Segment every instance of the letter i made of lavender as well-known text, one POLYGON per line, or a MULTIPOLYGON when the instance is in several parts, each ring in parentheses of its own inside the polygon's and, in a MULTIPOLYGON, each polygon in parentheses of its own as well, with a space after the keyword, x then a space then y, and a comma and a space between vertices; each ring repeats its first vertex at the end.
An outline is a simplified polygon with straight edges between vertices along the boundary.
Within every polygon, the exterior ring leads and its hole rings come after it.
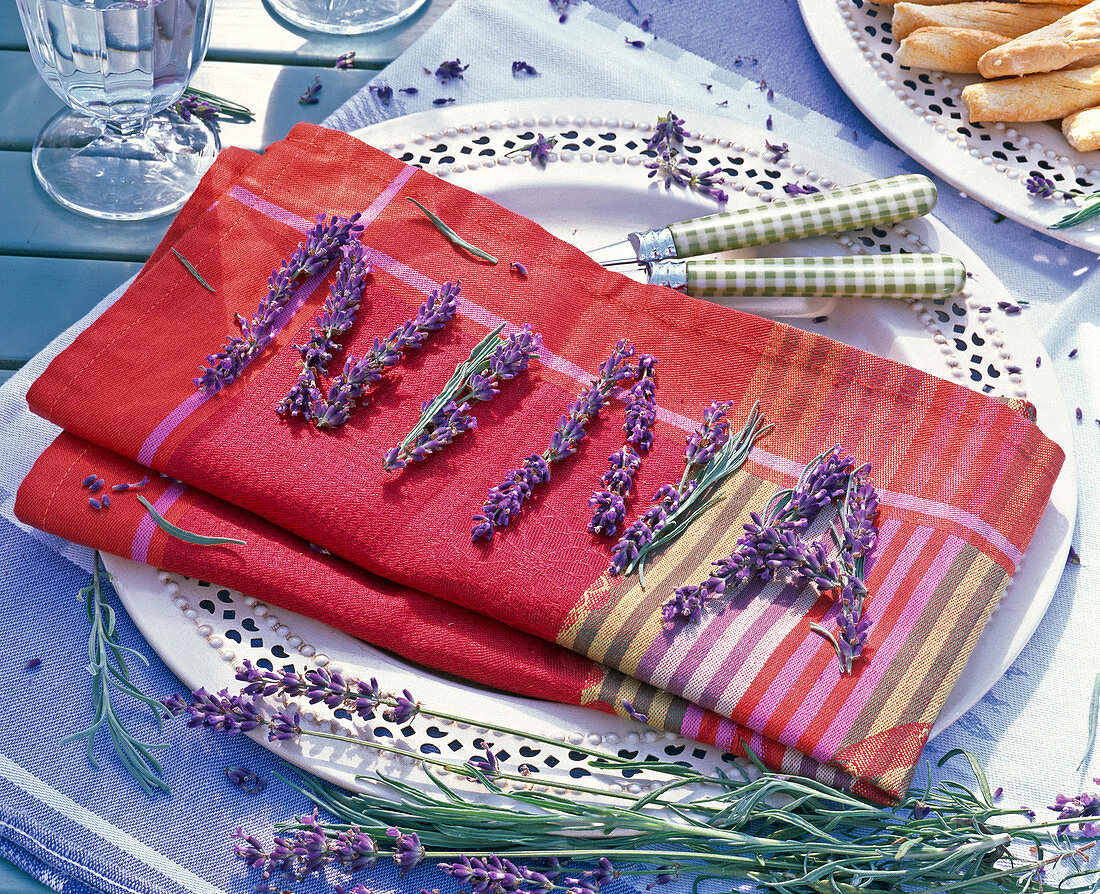
POLYGON ((317 328, 311 328, 309 341, 303 346, 294 345, 301 355, 301 369, 297 381, 277 408, 279 414, 301 415, 309 421, 316 422, 315 407, 323 403, 317 377, 325 375, 332 357, 342 346, 335 340, 349 330, 355 321, 363 293, 372 265, 366 258, 362 244, 356 241, 348 244, 335 281, 331 287, 322 312, 316 319, 317 328))
POLYGON ((549 481, 551 464, 559 463, 576 453, 579 444, 586 436, 586 426, 603 408, 616 385, 625 379, 636 377, 636 369, 627 361, 637 353, 630 341, 624 339, 617 343, 613 352, 599 368, 597 377, 578 396, 561 418, 551 438, 549 447, 541 454, 533 454, 525 459, 522 465, 508 473, 503 483, 491 489, 487 500, 480 511, 473 516, 472 540, 491 540, 495 528, 505 526, 520 513, 524 502, 538 485, 549 481))
POLYGON ((610 468, 601 478, 600 485, 588 500, 592 515, 589 524, 589 531, 606 536, 614 536, 625 517, 626 509, 625 501, 632 488, 634 476, 641 463, 639 451, 646 452, 652 444, 653 437, 652 428, 656 419, 655 378, 656 359, 649 355, 639 355, 636 371, 637 380, 627 393, 623 430, 628 434, 624 446, 609 458, 610 468))

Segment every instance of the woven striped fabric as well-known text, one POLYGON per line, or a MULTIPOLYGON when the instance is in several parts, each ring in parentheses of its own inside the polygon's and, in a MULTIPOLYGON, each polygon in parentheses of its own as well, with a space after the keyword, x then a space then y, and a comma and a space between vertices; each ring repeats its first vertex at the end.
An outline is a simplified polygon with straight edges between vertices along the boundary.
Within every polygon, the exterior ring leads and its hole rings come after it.
MULTIPOLYGON (((608 704, 632 697, 647 705, 655 723, 708 741, 750 730, 783 763, 802 755, 892 797, 904 790, 933 721, 1035 529, 1062 461, 1061 451, 1027 419, 992 398, 815 335, 626 279, 601 267, 519 215, 339 134, 302 124, 211 200, 208 192, 190 205, 174 244, 217 290, 214 297, 160 250, 130 290, 52 362, 27 395, 32 409, 77 436, 253 514, 293 537, 304 555, 311 541, 369 573, 467 611, 456 647, 463 649, 480 617, 567 649, 613 671, 586 680, 577 701, 608 704), (621 338, 659 359, 656 437, 636 475, 629 511, 640 515, 652 494, 684 473, 684 441, 713 399, 732 400, 735 427, 757 401, 771 427, 714 505, 648 567, 646 584, 608 574, 611 543, 588 532, 589 498, 623 440, 621 403, 612 400, 567 462, 558 463, 515 520, 488 543, 471 541, 471 524, 490 491, 530 455, 545 450, 561 418, 621 338), (449 279, 463 284, 456 322, 389 373, 342 429, 327 432, 272 412, 297 379, 299 355, 323 303, 331 271, 306 279, 276 322, 275 338, 230 387, 212 396, 194 390, 195 369, 256 306, 271 270, 292 252, 318 211, 363 212, 362 242, 375 271, 343 350, 354 357, 411 316, 430 291, 449 279), (845 676, 829 643, 809 629, 811 620, 835 628, 835 605, 812 590, 771 586, 730 590, 696 626, 666 627, 658 611, 677 586, 698 582, 732 547, 741 523, 778 488, 790 486, 808 461, 836 443, 870 466, 880 496, 881 543, 869 561, 867 613, 875 621, 863 655, 845 676), (382 469, 383 454, 417 423, 421 407, 492 328, 527 323, 543 335, 539 362, 474 411, 478 426, 444 451, 393 476, 382 469), (495 266, 453 247, 406 197, 429 207, 466 239, 503 259, 495 266), (526 279, 509 272, 509 259, 528 267, 526 279)), ((149 556, 153 527, 138 523, 126 554, 149 556)), ((54 505, 70 501, 94 524, 80 489, 53 489, 54 505)), ((167 492, 162 511, 172 516, 183 492, 167 492)), ((503 665, 498 684, 507 687, 513 665, 503 665)), ((366 598, 359 610, 369 616, 380 608, 366 598)))
POLYGON ((721 213, 669 226, 679 257, 683 258, 738 248, 795 240, 815 235, 859 229, 880 223, 919 217, 929 212, 936 202, 936 188, 930 179, 918 175, 901 175, 814 194, 779 199, 769 204, 721 213))
POLYGON ((848 256, 809 258, 768 258, 713 260, 689 260, 684 262, 687 292, 696 297, 811 297, 822 296, 932 299, 952 297, 961 291, 966 281, 965 267, 958 259, 938 254, 904 254, 881 256, 848 256))

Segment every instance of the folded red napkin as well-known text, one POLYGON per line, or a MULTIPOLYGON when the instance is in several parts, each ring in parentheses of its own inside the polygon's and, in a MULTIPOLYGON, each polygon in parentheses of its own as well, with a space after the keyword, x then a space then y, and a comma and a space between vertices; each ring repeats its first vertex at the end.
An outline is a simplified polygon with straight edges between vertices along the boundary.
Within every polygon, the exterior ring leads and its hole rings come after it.
POLYGON ((424 666, 523 696, 583 706, 624 716, 623 699, 653 707, 653 719, 669 731, 680 732, 690 717, 696 739, 741 754, 746 743, 769 768, 811 778, 879 800, 889 800, 884 793, 836 768, 824 765, 717 715, 625 676, 570 650, 450 603, 377 577, 338 557, 319 554, 296 536, 248 512, 155 473, 140 491, 116 494, 108 511, 86 513, 88 493, 80 484, 92 472, 110 484, 141 481, 149 469, 65 432, 40 456, 20 489, 16 510, 21 520, 74 542, 199 579, 210 580, 321 621, 424 666), (139 493, 182 528, 246 541, 245 547, 209 548, 167 536, 152 520, 134 494, 139 493))
POLYGON ((71 432, 237 505, 380 576, 555 642, 896 794, 906 786, 932 723, 1033 532, 1061 463, 1061 452, 1033 424, 995 400, 818 336, 626 280, 517 215, 340 134, 302 125, 239 175, 218 202, 193 201, 174 245, 218 291, 209 294, 172 255, 159 252, 132 288, 53 362, 30 390, 31 408, 71 432), (608 543, 588 532, 588 498, 624 437, 613 407, 588 429, 588 439, 490 543, 470 542, 471 519, 490 491, 530 454, 543 452, 562 414, 622 337, 659 359, 658 417, 654 443, 635 479, 635 515, 659 486, 681 479, 685 439, 712 400, 733 400, 730 419, 743 420, 757 401, 773 427, 713 505, 639 578, 610 576, 608 543), (210 397, 194 389, 196 369, 257 306, 270 271, 291 253, 317 212, 364 213, 362 241, 375 268, 358 323, 341 341, 356 356, 409 317, 431 289, 446 281, 462 281, 460 317, 387 375, 342 429, 322 430, 272 412, 297 380, 299 352, 324 300, 323 289, 299 288, 302 306, 232 385, 210 397), (867 573, 870 638, 851 675, 842 674, 833 647, 809 627, 836 628, 836 605, 807 586, 733 588, 698 624, 669 628, 660 611, 676 587, 703 580, 734 547, 743 523, 818 454, 837 443, 869 463, 880 497, 880 539, 867 573), (392 476, 382 470, 382 458, 418 420, 421 402, 433 396, 488 329, 504 321, 530 324, 543 335, 542 360, 475 411, 478 426, 442 453, 392 476), (503 259, 495 267, 451 245, 406 197, 416 198, 469 240, 503 259), (527 278, 508 270, 507 261, 523 262, 527 278))

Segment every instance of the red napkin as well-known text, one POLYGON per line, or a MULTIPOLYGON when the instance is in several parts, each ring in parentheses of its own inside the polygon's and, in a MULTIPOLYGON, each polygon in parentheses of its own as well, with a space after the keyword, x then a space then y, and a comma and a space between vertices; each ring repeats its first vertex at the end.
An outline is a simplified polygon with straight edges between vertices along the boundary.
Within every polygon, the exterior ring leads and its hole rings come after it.
POLYGON ((905 787, 936 715, 1032 534, 1062 460, 1061 452, 1028 421, 993 399, 808 333, 627 280, 598 266, 531 222, 341 134, 303 125, 240 175, 214 207, 193 202, 175 246, 218 291, 212 296, 188 275, 174 256, 159 253, 132 289, 56 359, 30 390, 31 408, 82 438, 151 466, 253 513, 370 571, 576 651, 896 794, 905 787), (491 488, 528 455, 544 450, 561 414, 621 337, 660 359, 656 440, 635 480, 635 513, 661 484, 680 480, 684 438, 713 399, 734 400, 731 418, 743 419, 758 400, 773 429, 725 489, 726 496, 651 564, 644 590, 636 577, 610 577, 608 544, 587 532, 587 499, 624 436, 611 411, 515 521, 488 544, 470 542, 470 521, 491 488), (317 212, 363 211, 368 225, 361 238, 375 263, 374 280, 345 348, 355 355, 410 316, 433 283, 462 280, 461 318, 400 364, 342 429, 324 432, 272 412, 297 378, 295 342, 303 344, 324 297, 319 289, 236 383, 209 399, 198 398, 191 381, 197 367, 257 305, 270 270, 290 253, 317 212), (871 478, 882 496, 879 543, 867 578, 872 634, 854 675, 842 675, 831 646, 808 628, 812 621, 834 626, 832 600, 795 587, 737 590, 701 624, 668 631, 659 612, 675 587, 702 580, 733 547, 743 522, 818 453, 835 443, 872 464, 871 478), (443 453, 393 476, 382 472, 381 458, 417 421, 421 401, 434 395, 486 330, 504 320, 530 324, 544 336, 543 360, 476 411, 478 427, 443 453), (471 241, 503 259, 494 267, 450 245, 405 197, 413 196, 471 241), (526 280, 508 271, 512 259, 529 268, 526 280))
POLYGON ((210 580, 324 622, 421 665, 523 696, 583 706, 624 716, 623 699, 658 707, 653 716, 669 731, 680 732, 685 716, 700 714, 695 739, 741 754, 745 742, 769 768, 808 777, 882 801, 888 796, 836 768, 822 764, 710 712, 700 712, 684 700, 658 691, 554 643, 517 631, 493 619, 375 576, 337 557, 320 555, 296 536, 234 506, 154 473, 141 491, 115 494, 108 511, 86 512, 88 493, 80 484, 92 472, 110 484, 140 481, 150 470, 65 432, 39 457, 20 490, 16 510, 21 520, 71 541, 199 579, 210 580), (245 540, 246 547, 218 548, 196 546, 162 533, 136 498, 139 492, 174 523, 188 530, 245 540))

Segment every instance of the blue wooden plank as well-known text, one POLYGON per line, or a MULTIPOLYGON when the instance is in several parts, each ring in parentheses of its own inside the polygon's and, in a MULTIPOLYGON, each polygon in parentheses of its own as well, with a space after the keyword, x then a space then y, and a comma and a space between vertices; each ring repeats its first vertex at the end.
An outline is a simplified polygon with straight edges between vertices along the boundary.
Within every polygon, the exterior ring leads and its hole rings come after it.
POLYGON ((147 221, 130 222, 100 221, 73 213, 54 202, 39 185, 32 171, 29 152, 0 151, 0 181, 3 185, 5 205, 10 212, 0 216, 0 255, 42 256, 137 261, 146 259, 158 243, 171 221, 168 217, 147 221))
MULTIPOLYGON (((261 0, 219 0, 215 3, 208 60, 264 62, 283 64, 331 65, 337 56, 350 50, 356 51, 358 66, 376 69, 383 67, 399 55, 438 18, 454 0, 431 0, 419 11, 400 25, 371 34, 357 35, 329 35, 311 34, 288 24, 277 18, 261 0)), ((26 49, 26 43, 14 2, 0 3, 0 49, 26 49)))
POLYGON ((18 368, 59 333, 80 318, 102 298, 139 270, 139 263, 0 256, 0 281, 6 285, 0 296, 0 319, 5 323, 0 329, 0 370, 18 368))
MULTIPOLYGON (((215 62, 206 62, 200 68, 193 81, 194 86, 238 102, 253 110, 257 120, 248 124, 225 122, 220 127, 221 143, 257 151, 281 138, 299 121, 318 123, 366 85, 374 73, 366 70, 336 70, 332 68, 215 62), (323 87, 316 105, 302 105, 296 100, 316 77, 320 77, 323 87)), ((42 80, 26 52, 0 51, 0 82, 6 86, 0 97, 0 150, 29 151, 37 134, 49 118, 63 107, 63 103, 42 80)))
POLYGON ((39 883, 6 860, 0 859, 0 894, 53 894, 50 889, 39 883))

